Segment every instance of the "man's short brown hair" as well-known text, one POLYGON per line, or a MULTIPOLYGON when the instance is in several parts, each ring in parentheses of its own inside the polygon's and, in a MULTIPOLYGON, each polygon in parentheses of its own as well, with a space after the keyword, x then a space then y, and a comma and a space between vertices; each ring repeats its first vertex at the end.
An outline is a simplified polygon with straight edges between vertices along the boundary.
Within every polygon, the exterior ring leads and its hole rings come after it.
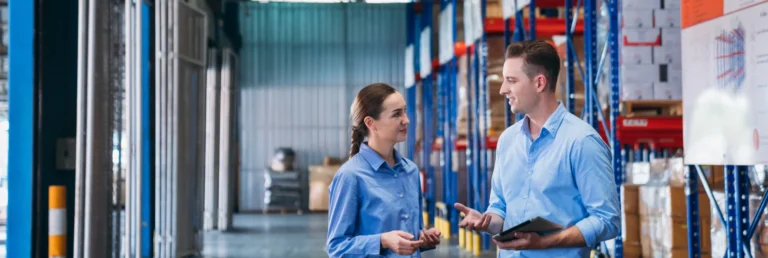
POLYGON ((539 74, 543 74, 547 80, 547 86, 553 93, 555 90, 560 68, 560 64, 561 60, 555 48, 550 44, 542 40, 530 40, 526 41, 513 42, 506 48, 505 59, 521 57, 524 61, 524 66, 523 70, 529 78, 532 78, 539 74))

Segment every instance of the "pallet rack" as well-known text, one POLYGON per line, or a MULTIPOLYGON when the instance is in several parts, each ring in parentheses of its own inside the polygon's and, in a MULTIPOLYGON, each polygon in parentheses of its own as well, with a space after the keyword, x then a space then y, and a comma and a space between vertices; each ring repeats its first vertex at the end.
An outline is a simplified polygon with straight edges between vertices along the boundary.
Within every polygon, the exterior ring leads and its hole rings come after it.
MULTIPOLYGON (((433 0, 426 0, 409 4, 409 37, 407 62, 414 62, 405 66, 414 71, 414 83, 408 83, 408 106, 416 106, 416 90, 422 91, 423 135, 421 154, 421 165, 425 172, 425 223, 437 226, 449 237, 459 233, 460 245, 476 255, 490 247, 489 236, 471 232, 458 231, 456 226, 461 215, 450 204, 455 201, 459 186, 457 172, 452 167, 454 154, 442 150, 466 151, 468 200, 468 206, 483 212, 488 205, 490 161, 495 151, 495 140, 487 134, 488 114, 488 93, 487 73, 488 55, 487 35, 503 33, 506 47, 510 42, 510 33, 514 41, 533 39, 537 36, 562 34, 566 35, 566 97, 565 104, 569 111, 575 112, 575 72, 579 71, 584 79, 585 101, 581 116, 603 135, 613 153, 613 166, 617 185, 621 185, 624 181, 621 143, 617 136, 622 135, 629 139, 648 137, 654 131, 630 130, 637 127, 619 116, 619 14, 619 0, 605 1, 611 13, 608 40, 598 56, 597 31, 597 0, 555 0, 531 0, 528 7, 531 12, 529 19, 500 19, 486 18, 486 0, 478 0, 482 32, 477 38, 465 39, 464 45, 456 42, 456 0, 440 0, 440 13, 450 12, 449 18, 443 17, 440 21, 450 25, 450 30, 444 28, 440 34, 451 34, 440 39, 452 41, 442 47, 454 45, 454 53, 449 58, 442 50, 440 60, 432 61, 431 37, 433 0), (457 57, 468 54, 469 70, 467 83, 474 92, 467 114, 469 128, 467 138, 459 140, 456 136, 457 93, 456 88, 457 57), (604 117, 597 95, 597 87, 608 53, 610 53, 610 111, 609 120, 604 117), (535 14, 536 7, 544 8, 559 7, 565 5, 565 18, 538 18, 535 14), (585 43, 585 68, 581 67, 573 41, 574 35, 584 33, 585 43), (434 77, 438 78, 437 83, 437 134, 433 136, 433 94, 434 77), (436 180, 434 167, 428 163, 433 154, 439 156, 439 173, 445 175, 436 180), (585 10, 583 20, 573 13, 581 8, 582 2, 585 10), (434 193, 438 183, 442 191, 438 194, 434 193), (440 71, 437 77, 433 72, 433 67, 440 71), (420 87, 412 87, 416 81, 420 81, 420 87), (623 128, 630 128, 624 133, 623 128)), ((653 118, 642 118, 646 121, 644 129, 676 130, 666 121, 658 121, 653 118), (660 126, 649 128, 647 124, 660 126)), ((620 235, 615 242, 614 257, 623 257, 620 235)), ((415 135, 410 134, 409 154, 415 155, 415 135)), ((514 121, 507 107, 505 115, 505 124, 509 127, 514 121)), ((523 17, 523 8, 517 8, 515 17, 523 17)), ((465 11, 478 11, 470 8, 465 4, 465 11)))

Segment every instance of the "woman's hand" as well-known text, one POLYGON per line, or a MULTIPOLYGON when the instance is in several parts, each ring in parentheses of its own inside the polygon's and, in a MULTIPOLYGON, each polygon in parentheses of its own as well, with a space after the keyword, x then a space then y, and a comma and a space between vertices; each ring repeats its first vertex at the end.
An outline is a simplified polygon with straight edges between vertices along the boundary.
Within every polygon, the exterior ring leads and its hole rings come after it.
POLYGON ((403 231, 398 230, 396 231, 392 231, 382 234, 381 239, 381 244, 382 248, 390 249, 399 255, 410 255, 414 253, 420 247, 421 241, 413 241, 414 236, 408 233, 403 231))
POLYGON ((440 239, 441 233, 438 229, 434 228, 433 228, 426 230, 422 230, 419 238, 421 243, 420 247, 425 248, 433 248, 440 244, 440 239))

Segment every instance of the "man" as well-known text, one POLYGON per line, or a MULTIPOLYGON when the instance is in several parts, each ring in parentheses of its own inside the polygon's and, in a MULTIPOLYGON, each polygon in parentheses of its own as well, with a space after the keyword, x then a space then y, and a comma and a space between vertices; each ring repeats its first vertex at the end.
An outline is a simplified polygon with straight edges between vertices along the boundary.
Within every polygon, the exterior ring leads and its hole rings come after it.
POLYGON ((504 81, 501 87, 500 94, 506 97, 513 113, 525 114, 525 118, 505 130, 500 137, 495 162, 489 206, 484 215, 457 202, 454 207, 467 214, 458 226, 489 233, 493 235, 529 219, 539 216, 563 226, 563 230, 545 235, 534 233, 516 233, 517 239, 505 242, 493 241, 502 249, 500 257, 588 257, 591 249, 601 242, 618 236, 620 222, 619 201, 613 174, 609 149, 594 129, 581 119, 569 113, 556 98, 555 91, 561 61, 554 47, 543 41, 526 41, 511 44, 506 51, 503 72, 504 81))

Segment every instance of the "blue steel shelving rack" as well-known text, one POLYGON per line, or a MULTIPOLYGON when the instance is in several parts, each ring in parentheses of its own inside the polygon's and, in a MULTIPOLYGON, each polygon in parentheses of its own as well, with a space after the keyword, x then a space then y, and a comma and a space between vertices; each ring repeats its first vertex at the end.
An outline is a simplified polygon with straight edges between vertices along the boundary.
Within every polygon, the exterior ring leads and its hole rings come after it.
POLYGON ((443 39, 444 36, 450 39, 450 58, 445 60, 441 60, 445 49, 441 49, 439 55, 438 104, 438 130, 437 137, 443 140, 441 150, 442 183, 444 210, 444 219, 450 223, 448 236, 454 235, 458 233, 458 211, 451 205, 457 200, 458 190, 458 172, 453 169, 453 158, 452 151, 454 148, 456 139, 457 95, 456 84, 457 73, 456 58, 454 50, 454 45, 456 41, 456 0, 440 0, 440 12, 442 17, 444 12, 448 12, 451 17, 448 24, 439 24, 440 30, 440 34, 439 39, 443 39), (450 27, 446 32, 442 26, 448 26, 450 27), (442 35, 448 31, 448 35, 442 35))

